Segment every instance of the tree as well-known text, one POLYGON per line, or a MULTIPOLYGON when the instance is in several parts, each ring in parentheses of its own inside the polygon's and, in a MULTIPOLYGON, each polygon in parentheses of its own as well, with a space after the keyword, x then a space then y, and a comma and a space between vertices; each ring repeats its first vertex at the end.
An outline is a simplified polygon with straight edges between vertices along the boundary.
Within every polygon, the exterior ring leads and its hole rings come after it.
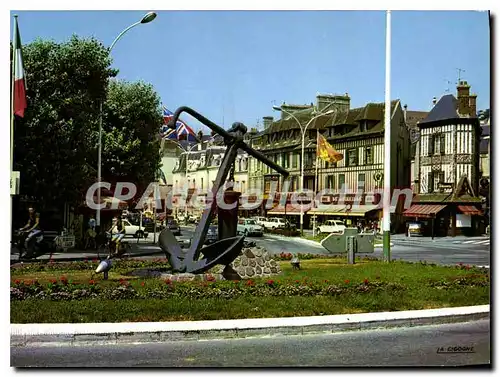
POLYGON ((73 36, 69 41, 62 43, 40 40, 23 46, 24 65, 27 85, 27 94, 28 106, 25 113, 25 117, 16 119, 15 128, 15 170, 21 171, 21 194, 33 198, 46 206, 67 202, 76 203, 81 200, 82 188, 95 180, 97 133, 99 110, 99 101, 105 96, 109 79, 117 74, 110 67, 111 62, 108 51, 102 44, 93 38, 83 39, 73 36))
POLYGON ((490 118, 490 109, 485 109, 487 110, 480 110, 477 115, 480 121, 486 120, 490 118))
POLYGON ((150 182, 154 181, 161 162, 160 150, 159 130, 163 122, 159 95, 155 91, 151 85, 141 82, 129 83, 131 82, 112 80, 109 86, 107 98, 104 108, 102 171, 103 180, 107 180, 112 182, 121 181, 131 182, 137 185, 139 194, 148 186, 150 182))

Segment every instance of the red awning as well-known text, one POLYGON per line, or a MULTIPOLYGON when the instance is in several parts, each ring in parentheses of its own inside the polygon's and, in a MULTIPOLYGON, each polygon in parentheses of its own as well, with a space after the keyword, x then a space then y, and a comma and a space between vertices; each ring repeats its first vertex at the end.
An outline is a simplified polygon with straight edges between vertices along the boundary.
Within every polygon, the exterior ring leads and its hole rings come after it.
POLYGON ((482 213, 482 211, 481 211, 474 206, 470 206, 460 205, 458 206, 458 210, 462 213, 466 215, 481 215, 482 213))
POLYGON ((446 208, 446 205, 426 204, 414 204, 407 210, 402 213, 406 217, 411 217, 430 218, 434 217, 437 213, 446 208))
MULTIPOLYGON (((300 204, 298 204, 294 206, 291 204, 286 204, 286 210, 285 212, 285 207, 281 205, 276 206, 267 212, 268 215, 300 215, 301 211, 300 204)), ((310 204, 304 204, 302 208, 303 214, 307 213, 311 206, 310 204)))

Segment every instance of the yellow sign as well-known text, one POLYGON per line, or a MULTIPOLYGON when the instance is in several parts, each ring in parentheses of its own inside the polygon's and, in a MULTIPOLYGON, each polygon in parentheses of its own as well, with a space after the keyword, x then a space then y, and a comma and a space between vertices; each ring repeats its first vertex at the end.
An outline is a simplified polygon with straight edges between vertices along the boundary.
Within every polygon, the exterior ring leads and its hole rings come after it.
POLYGON ((323 160, 331 163, 339 161, 343 159, 343 155, 335 150, 320 133, 318 133, 317 144, 317 156, 323 160))

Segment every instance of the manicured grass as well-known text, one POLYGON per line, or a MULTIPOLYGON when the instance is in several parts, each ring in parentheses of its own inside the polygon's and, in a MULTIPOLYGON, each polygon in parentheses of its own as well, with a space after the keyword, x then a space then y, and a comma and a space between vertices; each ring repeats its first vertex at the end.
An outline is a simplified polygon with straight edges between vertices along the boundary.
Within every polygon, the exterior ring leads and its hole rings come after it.
MULTIPOLYGON (((302 261, 303 270, 293 271, 289 262, 281 262, 282 275, 270 279, 255 279, 253 287, 244 281, 237 284, 230 282, 191 282, 174 284, 175 295, 162 298, 147 296, 165 289, 166 283, 158 279, 126 278, 118 263, 116 272, 111 273, 108 282, 95 277, 96 284, 103 289, 123 288, 123 280, 128 279, 128 286, 142 298, 127 298, 111 299, 101 298, 58 301, 29 298, 21 301, 11 300, 11 323, 17 323, 159 321, 202 320, 321 315, 383 311, 409 310, 446 307, 489 304, 489 271, 465 267, 446 267, 419 263, 360 261, 354 265, 345 265, 345 259, 329 258, 302 261), (335 288, 330 295, 325 289, 326 285, 335 288)), ((48 271, 40 272, 18 271, 12 269, 12 280, 37 280, 43 286, 64 276, 65 280, 88 284, 91 271, 48 271)))

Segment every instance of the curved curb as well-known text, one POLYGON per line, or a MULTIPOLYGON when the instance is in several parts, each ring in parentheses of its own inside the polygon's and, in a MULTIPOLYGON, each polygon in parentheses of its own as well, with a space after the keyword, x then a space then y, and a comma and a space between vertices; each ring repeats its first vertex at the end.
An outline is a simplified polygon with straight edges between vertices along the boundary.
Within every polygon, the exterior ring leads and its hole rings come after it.
POLYGON ((342 331, 363 330, 379 328, 419 326, 473 321, 490 318, 490 305, 407 311, 366 313, 341 315, 300 317, 269 318, 205 321, 161 322, 118 323, 66 324, 11 324, 11 347, 36 346, 71 346, 95 344, 110 345, 114 344, 198 340, 209 340, 225 338, 241 338, 283 335, 300 335, 316 333, 333 333, 342 331))

